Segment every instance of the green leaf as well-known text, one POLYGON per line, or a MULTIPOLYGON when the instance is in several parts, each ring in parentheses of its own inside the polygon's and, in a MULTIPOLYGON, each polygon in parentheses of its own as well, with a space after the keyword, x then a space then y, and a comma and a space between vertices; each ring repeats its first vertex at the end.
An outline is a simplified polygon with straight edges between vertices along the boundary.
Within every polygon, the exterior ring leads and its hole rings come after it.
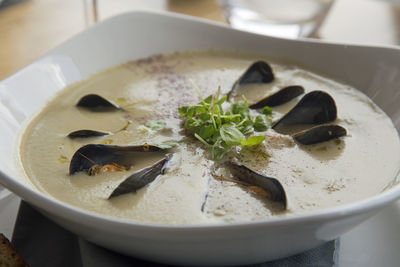
POLYGON ((196 106, 192 106, 187 105, 180 107, 178 109, 180 115, 184 117, 191 118, 192 118, 196 110, 196 106))
POLYGON ((162 121, 151 121, 147 122, 145 126, 151 129, 152 130, 158 131, 164 129, 166 126, 166 122, 162 121))
POLYGON ((169 149, 174 147, 178 144, 177 143, 176 141, 167 141, 163 142, 159 144, 158 143, 158 147, 159 147, 163 149, 169 149))
POLYGON ((223 148, 218 146, 213 146, 211 147, 210 148, 210 153, 212 158, 218 161, 219 160, 221 160, 224 156, 226 153, 228 151, 223 148))
POLYGON ((197 129, 196 128, 196 132, 202 139, 206 140, 213 136, 216 130, 215 129, 212 124, 208 124, 210 125, 203 125, 197 129))
POLYGON ((195 108, 195 114, 206 114, 207 110, 206 107, 205 107, 201 105, 197 105, 193 107, 195 108))
POLYGON ((224 96, 224 97, 217 101, 216 104, 219 105, 223 104, 226 100, 227 98, 227 96, 224 96))
POLYGON ((194 125, 195 121, 192 117, 191 119, 186 119, 185 124, 185 128, 188 129, 192 129, 194 128, 193 123, 194 125))
POLYGON ((194 133, 194 136, 201 142, 208 147, 209 146, 210 146, 205 140, 201 138, 198 134, 194 133))
POLYGON ((222 117, 224 123, 239 123, 242 119, 241 115, 237 114, 231 114, 229 111, 225 113, 222 117))
POLYGON ((208 104, 211 104, 213 96, 214 95, 212 95, 208 96, 208 97, 204 99, 204 102, 208 104))
POLYGON ((196 128, 201 126, 202 125, 202 121, 194 118, 188 118, 185 123, 185 128, 190 130, 194 130, 196 128))
POLYGON ((254 127, 255 131, 259 132, 266 131, 269 127, 269 122, 266 117, 265 115, 258 115, 255 120, 254 123, 254 127))
POLYGON ((254 146, 260 144, 266 139, 265 136, 252 136, 248 138, 249 139, 243 140, 241 142, 241 146, 254 146))
POLYGON ((266 115, 271 115, 272 113, 272 109, 268 106, 266 106, 262 109, 262 113, 266 115))
POLYGON ((250 134, 254 132, 253 123, 250 119, 244 119, 246 120, 242 120, 237 126, 238 129, 245 135, 246 135, 250 134))
POLYGON ((244 112, 248 112, 248 108, 244 102, 235 102, 237 103, 232 103, 230 107, 230 110, 232 114, 240 114, 244 112))
POLYGON ((238 130, 235 126, 224 124, 226 125, 222 125, 220 129, 220 134, 222 139, 226 144, 230 146, 239 145, 244 138, 245 140, 245 137, 239 129, 238 130))
POLYGON ((207 121, 211 119, 211 115, 208 113, 202 113, 199 115, 199 119, 204 120, 202 121, 207 121))
POLYGON ((189 106, 187 105, 183 106, 182 106, 178 108, 179 114, 184 117, 186 117, 188 112, 189 106))

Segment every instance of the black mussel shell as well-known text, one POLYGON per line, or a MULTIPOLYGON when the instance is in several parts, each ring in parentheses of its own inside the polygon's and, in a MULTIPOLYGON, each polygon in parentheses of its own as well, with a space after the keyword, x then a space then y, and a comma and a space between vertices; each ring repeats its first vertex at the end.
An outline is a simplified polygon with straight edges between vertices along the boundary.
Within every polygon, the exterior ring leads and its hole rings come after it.
POLYGON ((249 84, 265 83, 269 83, 273 81, 274 79, 274 75, 272 69, 268 63, 264 61, 257 61, 252 64, 240 77, 233 85, 231 90, 228 94, 228 99, 229 99, 232 92, 242 85, 249 84))
POLYGON ((319 125, 306 130, 300 132, 293 135, 293 138, 298 142, 304 145, 309 145, 327 141, 344 136, 347 134, 346 129, 338 125, 319 125))
POLYGON ((264 61, 258 61, 253 63, 239 79, 238 82, 239 85, 247 84, 260 83, 269 83, 273 81, 274 79, 274 75, 272 69, 268 63, 264 61))
POLYGON ((77 106, 83 108, 96 112, 105 112, 110 111, 123 110, 123 109, 107 100, 104 98, 96 94, 89 94, 84 96, 78 101, 77 106))
POLYGON ((168 155, 153 165, 146 168, 140 170, 134 173, 127 178, 121 183, 118 186, 110 195, 108 199, 124 194, 128 193, 135 192, 141 188, 152 182, 158 175, 163 174, 167 165, 168 161, 172 158, 173 154, 168 154, 168 155))
POLYGON ((275 130, 279 125, 314 124, 321 124, 331 122, 335 120, 337 116, 337 110, 336 105, 334 99, 330 95, 325 92, 321 91, 312 91, 304 96, 298 103, 295 107, 294 107, 284 116, 271 127, 275 130))
POLYGON ((291 85, 293 86, 289 86, 285 87, 274 93, 249 106, 249 108, 254 109, 262 108, 265 106, 273 107, 276 106, 281 105, 289 101, 302 94, 304 94, 305 91, 303 87, 298 85, 291 85))
POLYGON ((155 152, 163 150, 159 147, 147 144, 135 146, 120 146, 110 145, 94 144, 90 144, 82 147, 76 151, 71 160, 69 168, 69 174, 72 175, 77 172, 89 170, 94 164, 101 165, 115 163, 119 165, 124 166, 128 168, 132 165, 133 158, 140 152, 155 152))
POLYGON ((72 139, 77 138, 84 138, 95 137, 109 135, 109 133, 102 132, 98 131, 90 130, 76 130, 78 131, 74 131, 68 134, 67 136, 72 139))
POLYGON ((260 187, 270 193, 271 197, 271 200, 277 202, 282 203, 284 209, 288 208, 287 207, 287 199, 285 191, 281 183, 277 179, 270 177, 265 176, 254 171, 242 164, 231 161, 232 162, 228 162, 229 167, 233 176, 238 179, 247 183, 253 185, 260 187))

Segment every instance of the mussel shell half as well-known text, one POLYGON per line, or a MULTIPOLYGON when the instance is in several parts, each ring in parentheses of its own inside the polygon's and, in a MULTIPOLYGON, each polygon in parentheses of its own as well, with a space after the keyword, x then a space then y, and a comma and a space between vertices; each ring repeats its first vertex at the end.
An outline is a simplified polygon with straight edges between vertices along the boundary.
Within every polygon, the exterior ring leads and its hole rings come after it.
POLYGON ((274 75, 272 69, 268 63, 264 61, 258 61, 253 63, 239 79, 238 82, 239 85, 247 84, 260 83, 269 83, 273 81, 274 79, 274 75))
POLYGON ((264 106, 268 106, 272 107, 284 104, 285 103, 304 93, 305 91, 303 87, 298 85, 294 85, 290 86, 287 86, 272 94, 249 106, 249 108, 254 109, 263 108, 264 106))
POLYGON ((321 124, 331 122, 335 120, 337 116, 337 110, 336 105, 334 100, 328 93, 321 91, 312 91, 304 96, 298 103, 295 107, 294 107, 285 115, 271 127, 276 130, 279 125, 287 125, 310 124, 321 124))
POLYGON ((327 141, 344 136, 347 134, 346 129, 338 125, 319 125, 306 130, 300 132, 293 135, 293 138, 298 142, 304 145, 309 145, 327 141))
POLYGON ((173 154, 168 154, 168 155, 153 165, 140 170, 134 173, 127 178, 121 183, 118 186, 110 195, 108 199, 124 194, 128 193, 135 192, 141 188, 154 181, 154 180, 158 175, 163 174, 167 165, 168 161, 172 158, 173 154))
POLYGON ((82 147, 76 151, 71 160, 69 168, 69 174, 72 175, 77 172, 89 170, 94 164, 101 165, 115 163, 119 165, 124 166, 128 168, 132 165, 133 158, 139 154, 136 153, 145 152, 155 152, 163 150, 159 147, 151 145, 125 146, 106 145, 98 144, 90 144, 82 147))
POLYGON ((112 111, 123 110, 123 109, 107 100, 104 98, 96 94, 89 94, 84 96, 78 101, 77 106, 83 108, 87 109, 94 112, 103 112, 112 111))
POLYGON ((236 90, 242 85, 250 84, 265 83, 269 83, 273 81, 274 79, 274 75, 272 69, 268 63, 264 61, 256 61, 247 69, 233 85, 231 90, 228 94, 228 99, 229 99, 232 93, 236 90))
POLYGON ((67 136, 72 139, 77 138, 84 138, 95 137, 109 135, 109 133, 102 132, 98 131, 90 130, 76 130, 78 131, 74 131, 68 134, 67 136))
POLYGON ((254 171, 242 164, 236 162, 230 161, 228 165, 233 176, 238 179, 247 183, 260 187, 270 193, 272 201, 275 201, 283 204, 283 209, 287 209, 287 199, 285 191, 281 183, 277 179, 270 177, 265 176, 254 171))

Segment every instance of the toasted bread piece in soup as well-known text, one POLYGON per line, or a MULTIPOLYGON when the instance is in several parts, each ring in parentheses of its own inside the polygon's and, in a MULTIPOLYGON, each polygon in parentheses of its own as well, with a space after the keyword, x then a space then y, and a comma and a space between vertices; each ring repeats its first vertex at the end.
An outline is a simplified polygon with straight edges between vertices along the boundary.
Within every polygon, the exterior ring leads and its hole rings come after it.
POLYGON ((22 267, 29 266, 20 255, 15 248, 7 238, 2 234, 0 234, 0 266, 3 267, 22 267))

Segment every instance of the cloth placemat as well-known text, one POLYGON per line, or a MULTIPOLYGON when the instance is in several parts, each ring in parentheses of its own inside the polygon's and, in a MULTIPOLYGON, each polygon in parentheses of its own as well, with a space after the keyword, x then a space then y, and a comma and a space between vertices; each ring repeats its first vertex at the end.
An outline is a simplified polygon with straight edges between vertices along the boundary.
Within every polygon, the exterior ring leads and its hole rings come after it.
MULTIPOLYGON (((24 201, 21 202, 13 235, 12 242, 21 255, 31 267, 51 267, 55 266, 60 267, 105 267, 114 266, 118 267, 137 266, 147 266, 158 267, 171 265, 159 264, 141 260, 122 255, 90 243, 54 223, 45 217, 24 201)), ((283 259, 256 265, 248 265, 254 267, 301 267, 305 266, 314 267, 326 267, 337 266, 339 247, 339 240, 328 242, 321 246, 298 255, 283 259)))

